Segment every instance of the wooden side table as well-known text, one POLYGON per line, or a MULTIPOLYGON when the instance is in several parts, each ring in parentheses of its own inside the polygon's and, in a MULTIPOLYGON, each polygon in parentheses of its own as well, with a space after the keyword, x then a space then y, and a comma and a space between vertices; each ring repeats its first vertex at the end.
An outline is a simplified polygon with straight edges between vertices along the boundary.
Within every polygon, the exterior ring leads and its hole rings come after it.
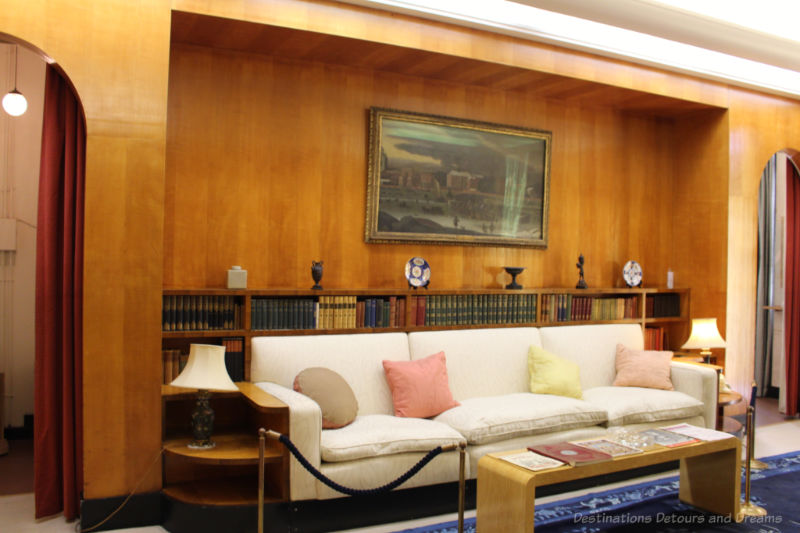
POLYGON ((743 398, 741 394, 732 390, 725 392, 720 392, 718 396, 718 403, 717 430, 719 430, 734 434, 738 434, 742 429, 742 423, 731 417, 725 417, 724 412, 725 408, 729 406, 735 405, 741 402, 743 398))

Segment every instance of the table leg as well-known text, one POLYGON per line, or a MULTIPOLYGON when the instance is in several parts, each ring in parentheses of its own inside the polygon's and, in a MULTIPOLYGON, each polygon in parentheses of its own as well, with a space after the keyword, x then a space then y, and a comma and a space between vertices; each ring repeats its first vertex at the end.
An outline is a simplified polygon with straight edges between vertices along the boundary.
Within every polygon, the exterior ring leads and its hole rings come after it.
POLYGON ((503 460, 485 456, 479 460, 478 467, 476 524, 477 533, 529 533, 533 531, 534 515, 535 477, 533 472, 523 470, 503 460))
POLYGON ((699 456, 680 459, 680 478, 679 499, 684 502, 704 510, 736 519, 739 512, 741 480, 741 444, 737 441, 735 448, 699 456))

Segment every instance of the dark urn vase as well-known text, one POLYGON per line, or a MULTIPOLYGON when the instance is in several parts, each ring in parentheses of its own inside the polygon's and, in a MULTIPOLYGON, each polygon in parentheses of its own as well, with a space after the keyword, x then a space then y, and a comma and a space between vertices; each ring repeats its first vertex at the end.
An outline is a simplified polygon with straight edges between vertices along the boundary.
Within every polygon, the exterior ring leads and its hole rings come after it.
POLYGON ((516 278, 524 269, 524 267, 504 267, 505 271, 511 275, 512 277, 511 283, 505 286, 506 289, 511 290, 521 290, 523 287, 516 282, 516 278))
POLYGON ((315 284, 310 288, 316 290, 321 290, 323 287, 318 283, 321 281, 323 274, 323 261, 312 261, 311 272, 312 278, 315 284))

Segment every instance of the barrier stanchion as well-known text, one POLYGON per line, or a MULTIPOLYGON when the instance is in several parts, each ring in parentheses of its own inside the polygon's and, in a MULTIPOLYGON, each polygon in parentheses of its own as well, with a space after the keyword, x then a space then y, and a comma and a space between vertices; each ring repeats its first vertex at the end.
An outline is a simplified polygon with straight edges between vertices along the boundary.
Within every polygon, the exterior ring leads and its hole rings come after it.
POLYGON ((462 442, 459 446, 459 486, 458 509, 458 533, 463 533, 464 529, 464 519, 465 497, 465 452, 466 444, 462 442))
POLYGON ((746 429, 747 435, 747 453, 748 459, 745 463, 745 497, 744 501, 740 507, 740 514, 739 518, 741 519, 745 516, 766 516, 768 512, 764 508, 752 503, 750 499, 751 479, 751 464, 749 458, 754 445, 754 430, 753 426, 754 406, 748 406, 747 417, 747 425, 746 429))
POLYGON ((263 428, 259 428, 259 455, 258 478, 258 512, 257 533, 263 533, 264 509, 264 481, 265 459, 265 444, 266 430, 263 428))

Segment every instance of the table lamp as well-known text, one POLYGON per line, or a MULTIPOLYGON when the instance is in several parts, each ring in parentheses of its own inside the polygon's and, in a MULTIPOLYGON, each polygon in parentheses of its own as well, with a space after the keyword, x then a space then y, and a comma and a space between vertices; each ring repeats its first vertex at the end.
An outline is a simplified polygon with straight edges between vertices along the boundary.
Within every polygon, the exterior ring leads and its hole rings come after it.
POLYGON ((722 348, 727 345, 718 330, 715 318, 701 318, 699 319, 692 319, 692 325, 690 338, 683 344, 682 349, 700 349, 700 354, 706 363, 710 362, 711 348, 722 348))
POLYGON ((214 422, 214 410, 209 406, 210 391, 238 391, 239 389, 229 377, 225 364, 225 350, 223 346, 200 344, 191 344, 189 357, 186 366, 177 378, 171 382, 172 386, 198 389, 197 404, 191 416, 193 439, 187 446, 193 449, 209 449, 216 445, 211 439, 214 422))

